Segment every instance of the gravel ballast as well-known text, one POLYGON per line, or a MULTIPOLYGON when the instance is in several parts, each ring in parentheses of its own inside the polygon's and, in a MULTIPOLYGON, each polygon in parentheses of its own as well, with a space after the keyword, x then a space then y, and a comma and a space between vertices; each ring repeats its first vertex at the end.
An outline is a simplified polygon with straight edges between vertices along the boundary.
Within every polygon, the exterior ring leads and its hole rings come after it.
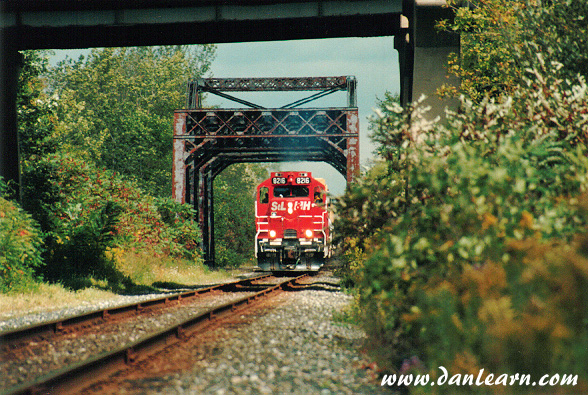
MULTIPOLYGON (((358 328, 333 320, 333 314, 341 310, 351 302, 351 298, 340 291, 337 278, 327 274, 321 274, 310 279, 311 286, 280 294, 262 303, 260 308, 251 313, 246 313, 234 322, 218 327, 203 337, 197 336, 178 350, 170 349, 170 354, 153 358, 156 372, 122 372, 112 383, 94 388, 95 393, 136 394, 360 394, 391 394, 390 390, 380 386, 372 371, 363 368, 370 365, 359 351, 366 336, 358 328)), ((57 359, 62 360, 61 352, 51 346, 49 350, 31 358, 28 362, 49 358, 55 363, 57 359)), ((15 384, 23 379, 22 375, 4 365, 0 364, 7 383, 15 384)), ((82 342, 74 348, 95 351, 91 341, 75 339, 82 342)), ((31 318, 20 317, 9 321, 8 327, 25 322, 29 323, 31 318)), ((127 331, 118 330, 122 338, 136 337, 127 331)), ((135 328, 133 332, 145 325, 145 332, 150 324, 148 319, 135 328)), ((40 320, 44 314, 36 314, 32 321, 40 320)), ((73 307, 63 314, 70 314, 77 308, 73 307)), ((55 319, 58 312, 53 312, 50 319, 55 319)))
POLYGON ((122 394, 212 394, 219 395, 238 394, 322 394, 391 394, 389 389, 381 387, 370 371, 363 369, 367 364, 359 350, 365 338, 364 333, 357 328, 333 320, 333 314, 350 303, 351 298, 338 289, 338 279, 327 275, 321 275, 311 279, 315 285, 303 290, 281 294, 275 302, 277 306, 243 324, 222 329, 215 343, 207 344, 207 356, 200 355, 195 351, 191 357, 197 360, 192 367, 180 373, 162 374, 157 377, 128 379, 120 383, 116 393, 122 394))

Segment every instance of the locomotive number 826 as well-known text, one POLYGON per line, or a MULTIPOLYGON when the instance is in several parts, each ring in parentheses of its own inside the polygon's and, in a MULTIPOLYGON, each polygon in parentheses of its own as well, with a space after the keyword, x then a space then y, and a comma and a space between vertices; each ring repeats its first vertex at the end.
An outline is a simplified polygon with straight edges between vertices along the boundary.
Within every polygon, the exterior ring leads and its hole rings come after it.
POLYGON ((328 189, 324 180, 313 178, 310 172, 273 172, 270 178, 264 181, 257 187, 255 209, 256 232, 255 253, 259 267, 264 270, 274 271, 289 270, 318 270, 331 255, 332 224, 329 209, 328 189))

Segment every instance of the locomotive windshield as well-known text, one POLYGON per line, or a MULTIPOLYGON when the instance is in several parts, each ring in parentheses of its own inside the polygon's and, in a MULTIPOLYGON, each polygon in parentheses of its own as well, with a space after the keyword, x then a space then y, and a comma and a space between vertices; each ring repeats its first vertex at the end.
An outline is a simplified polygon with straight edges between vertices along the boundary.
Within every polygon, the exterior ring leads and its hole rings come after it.
POLYGON ((290 186, 275 186, 273 190, 273 196, 279 198, 288 198, 305 197, 309 197, 309 188, 305 186, 294 185, 290 186))

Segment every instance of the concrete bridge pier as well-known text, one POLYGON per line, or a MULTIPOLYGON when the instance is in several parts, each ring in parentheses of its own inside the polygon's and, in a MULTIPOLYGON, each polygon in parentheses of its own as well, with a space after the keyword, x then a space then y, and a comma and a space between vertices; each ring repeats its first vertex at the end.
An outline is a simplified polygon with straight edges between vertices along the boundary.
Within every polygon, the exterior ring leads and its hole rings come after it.
POLYGON ((458 78, 447 73, 447 60, 450 53, 460 53, 460 42, 458 34, 438 31, 435 26, 440 19, 453 19, 453 11, 446 6, 446 0, 414 0, 405 2, 403 6, 403 15, 401 19, 401 29, 402 33, 395 36, 395 47, 399 52, 401 80, 401 87, 400 98, 403 106, 419 99, 424 94, 427 98, 424 104, 430 106, 429 119, 439 116, 444 119, 445 108, 456 109, 459 103, 457 99, 440 99, 436 94, 437 89, 444 84, 458 86, 460 82, 458 78))

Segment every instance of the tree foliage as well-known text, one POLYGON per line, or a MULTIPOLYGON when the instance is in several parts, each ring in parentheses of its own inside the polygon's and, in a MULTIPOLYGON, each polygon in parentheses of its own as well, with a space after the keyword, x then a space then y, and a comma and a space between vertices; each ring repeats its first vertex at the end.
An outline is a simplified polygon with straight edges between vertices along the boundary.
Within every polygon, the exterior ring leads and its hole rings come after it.
POLYGON ((215 231, 216 253, 216 265, 223 267, 236 267, 253 260, 253 248, 255 237, 255 218, 254 207, 256 187, 264 179, 268 176, 266 169, 259 164, 234 164, 222 172, 216 179, 214 183, 215 203, 215 231))
POLYGON ((518 59, 522 67, 537 66, 538 60, 534 55, 538 53, 544 54, 546 60, 557 62, 562 65, 562 78, 574 81, 580 75, 588 78, 588 21, 588 3, 581 0, 564 0, 560 1, 544 0, 525 6, 521 13, 521 25, 526 26, 522 32, 520 42, 518 59))
POLYGON ((48 70, 48 61, 49 51, 22 51, 23 63, 19 77, 17 99, 17 116, 19 128, 19 146, 21 158, 24 162, 25 170, 29 163, 36 160, 46 154, 55 152, 57 148, 57 143, 52 137, 56 120, 55 113, 55 102, 46 92, 47 85, 42 77, 48 70))
POLYGON ((496 0, 482 0, 469 2, 465 8, 460 0, 451 0, 447 4, 455 10, 455 19, 451 22, 445 20, 439 22, 438 28, 451 31, 460 34, 460 53, 451 55, 448 62, 449 72, 460 78, 460 89, 445 85, 441 90, 441 94, 457 96, 464 93, 474 101, 480 100, 487 94, 497 96, 503 93, 511 93, 515 86, 515 82, 518 78, 518 70, 512 48, 519 39, 520 31, 520 15, 518 11, 526 1, 496 0))
MULTIPOLYGON (((560 56, 571 38, 581 41, 566 50, 585 47, 588 38, 560 28, 551 38, 542 37, 510 47, 513 70, 486 69, 490 81, 506 81, 508 89, 484 88, 477 65, 488 58, 476 57, 472 64, 460 64, 471 85, 462 85, 461 108, 448 116, 446 125, 432 123, 423 116, 424 108, 417 102, 404 109, 387 99, 372 130, 381 159, 341 201, 337 230, 343 233, 349 277, 356 286, 358 313, 382 367, 391 372, 434 373, 438 366, 445 366, 453 374, 469 374, 474 372, 529 373, 535 376, 565 372, 579 375, 578 386, 569 389, 575 393, 588 390, 588 379, 584 368, 588 362, 588 314, 579 307, 588 301, 588 253, 586 248, 588 169, 588 87, 583 76, 577 74, 576 64, 561 63, 560 56), (394 193, 386 193, 387 185, 400 185, 394 193), (389 214, 379 214, 383 205, 389 214)), ((530 38, 539 24, 560 14, 556 7, 535 5, 532 12, 520 2, 500 3, 511 17, 526 23, 516 26, 517 37, 530 38)), ((484 22, 484 35, 495 39, 496 46, 509 41, 512 31, 484 22)), ((480 0, 464 11, 473 20, 483 7, 497 2, 480 0)), ((495 386, 476 389, 485 392, 511 391, 512 387, 495 386)), ((432 393, 451 393, 451 388, 434 387, 432 393)), ((563 2, 564 7, 577 8, 577 2, 563 2)))
POLYGON ((146 47, 93 49, 89 56, 63 62, 52 73, 52 90, 59 97, 58 120, 55 135, 66 151, 75 151, 93 161, 100 167, 111 169, 136 180, 145 191, 160 196, 171 195, 172 125, 173 111, 185 105, 184 93, 187 80, 201 77, 207 72, 214 57, 216 47, 212 45, 202 46, 146 47))
MULTIPOLYGON (((1 290, 15 289, 16 284, 31 284, 33 270, 42 273, 47 280, 58 281, 73 287, 90 285, 90 278, 106 279, 112 288, 122 290, 132 285, 114 266, 120 251, 138 248, 154 253, 199 260, 200 233, 192 219, 193 211, 190 207, 176 204, 167 198, 154 198, 128 179, 138 175, 125 176, 93 163, 109 158, 111 163, 125 154, 132 163, 122 170, 138 172, 144 185, 163 191, 170 180, 162 181, 163 168, 172 166, 165 159, 171 151, 171 135, 173 111, 181 100, 181 85, 185 86, 188 67, 208 67, 215 47, 205 47, 200 51, 177 48, 148 48, 95 50, 87 60, 67 61, 51 73, 48 66, 48 51, 23 51, 24 64, 19 80, 18 103, 19 138, 21 155, 23 206, 40 225, 41 233, 30 218, 20 215, 16 205, 7 202, 0 216, 4 218, 0 234, 7 251, 5 272, 7 281, 1 290), (153 142, 151 146, 140 145, 146 152, 139 152, 124 139, 135 135, 153 142), (119 125, 122 143, 113 148, 108 145, 114 141, 111 133, 99 134, 115 124, 119 125), (138 171, 149 164, 154 165, 145 171, 138 171), (133 74, 133 62, 139 65, 133 74), (141 153, 152 158, 140 158, 141 153)), ((8 189, 2 184, 2 194, 8 189)))
POLYGON ((461 38, 460 53, 451 55, 448 64, 450 72, 460 78, 460 88, 445 86, 439 90, 442 95, 458 96, 464 93, 470 100, 479 101, 487 96, 498 97, 502 94, 512 94, 523 82, 525 70, 529 68, 540 68, 539 61, 535 54, 540 53, 551 61, 556 61, 562 64, 564 72, 561 77, 575 80, 578 74, 588 77, 588 45, 585 38, 588 34, 588 5, 585 1, 572 0, 560 1, 492 0, 481 0, 469 1, 465 7, 461 0, 451 0, 447 4, 455 10, 455 19, 450 22, 445 20, 438 23, 438 28, 459 33, 461 38))
MULTIPOLYGON (((38 278, 37 274, 44 266, 42 255, 44 250, 43 235, 35 218, 21 208, 16 201, 12 185, 7 186, 0 177, 0 292, 21 291, 33 289, 38 278)), ((42 156, 55 151, 56 146, 51 139, 54 121, 52 102, 44 92, 43 80, 39 77, 47 70, 47 51, 23 51, 23 63, 20 75, 17 96, 17 116, 19 127, 19 147, 23 183, 26 185, 29 179, 39 176, 33 164, 42 156)), ((23 187, 24 208, 28 210, 31 206, 26 198, 31 190, 23 187)))

